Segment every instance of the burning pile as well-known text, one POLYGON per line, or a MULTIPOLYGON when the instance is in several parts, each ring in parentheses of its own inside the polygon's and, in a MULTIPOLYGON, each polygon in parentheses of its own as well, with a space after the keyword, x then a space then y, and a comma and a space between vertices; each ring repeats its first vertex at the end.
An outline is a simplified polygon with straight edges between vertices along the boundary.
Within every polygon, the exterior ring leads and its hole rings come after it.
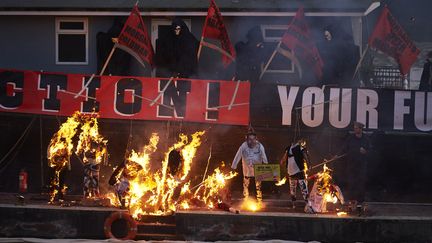
POLYGON ((309 198, 310 203, 311 202, 312 207, 315 212, 328 212, 327 203, 335 204, 339 202, 339 203, 344 204, 344 199, 341 191, 339 187, 333 183, 331 174, 331 170, 324 164, 322 171, 314 175, 309 177, 308 179, 315 179, 309 198))
MULTIPOLYGON (((75 151, 76 155, 81 156, 86 170, 86 166, 92 165, 89 172, 92 178, 98 178, 98 170, 95 172, 94 166, 97 165, 103 161, 107 154, 106 147, 107 140, 105 140, 99 133, 97 117, 93 114, 89 115, 76 112, 62 124, 60 128, 53 136, 48 147, 47 155, 49 166, 54 169, 54 176, 50 184, 51 188, 50 197, 51 204, 56 198, 56 195, 61 200, 67 187, 61 181, 61 172, 67 168, 70 169, 70 156, 72 155, 74 147, 74 139, 80 127, 81 130, 75 151)), ((98 192, 98 188, 93 188, 92 193, 89 195, 92 197, 97 196, 94 192, 98 192)))
MULTIPOLYGON (((192 200, 189 198, 184 200, 182 204, 183 205, 187 204, 187 200, 191 200, 193 204, 198 206, 203 205, 208 208, 212 209, 222 203, 230 200, 229 192, 226 189, 228 181, 236 176, 238 173, 231 171, 228 173, 223 173, 219 167, 214 170, 213 174, 208 176, 197 188, 193 195, 192 200)), ((186 210, 188 208, 182 207, 186 210)), ((222 167, 225 165, 223 163, 222 167)))
MULTIPOLYGON (((201 131, 193 134, 189 137, 183 134, 179 134, 179 141, 171 146, 165 154, 160 168, 151 168, 150 157, 157 149, 159 138, 157 133, 152 134, 149 144, 144 147, 142 152, 138 152, 132 151, 124 163, 121 170, 115 176, 115 190, 122 206, 127 206, 131 214, 134 218, 139 218, 140 215, 161 215, 168 214, 174 211, 178 208, 186 209, 197 200, 212 208, 216 202, 222 200, 216 195, 226 187, 226 181, 234 177, 236 173, 223 174, 218 167, 212 175, 208 176, 193 194, 190 188, 191 183, 189 176, 194 158, 198 148, 201 144, 201 139, 205 132, 201 131)), ((113 195, 108 196, 113 200, 113 195)))

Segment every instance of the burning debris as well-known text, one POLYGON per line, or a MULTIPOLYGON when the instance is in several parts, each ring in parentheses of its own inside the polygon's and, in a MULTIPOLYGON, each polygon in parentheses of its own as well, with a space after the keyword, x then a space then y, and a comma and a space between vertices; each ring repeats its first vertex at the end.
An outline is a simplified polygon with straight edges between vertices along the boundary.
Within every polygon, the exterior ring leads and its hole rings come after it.
MULTIPOLYGON (((191 200, 196 205, 200 205, 206 207, 210 209, 217 208, 223 209, 229 211, 231 211, 229 206, 226 203, 230 202, 230 194, 226 187, 229 180, 233 178, 237 175, 237 172, 230 171, 229 173, 222 172, 220 168, 216 168, 213 173, 213 174, 208 176, 198 187, 193 195, 193 199, 189 198, 185 200, 191 200)), ((221 166, 224 167, 224 164, 221 166)))
POLYGON ((344 205, 344 198, 342 193, 340 189, 333 181, 331 174, 332 170, 330 169, 324 164, 322 171, 307 178, 311 180, 315 180, 309 198, 309 202, 311 203, 312 209, 316 212, 328 212, 328 203, 335 204, 339 203, 344 205))
MULTIPOLYGON (((213 174, 208 176, 203 182, 191 189, 190 171, 198 148, 201 144, 201 139, 205 132, 201 131, 188 136, 183 134, 179 134, 179 141, 168 148, 161 163, 161 167, 157 169, 151 168, 150 164, 151 160, 150 155, 157 151, 157 146, 159 141, 159 137, 157 133, 152 134, 149 144, 145 146, 142 152, 138 152, 132 151, 124 163, 115 170, 110 180, 110 184, 114 185, 118 201, 113 205, 127 207, 134 218, 138 218, 143 215, 163 215, 170 214, 177 209, 189 209, 193 207, 217 208, 237 212, 226 203, 229 193, 226 191, 227 181, 236 176, 235 172, 224 173, 220 168, 216 168, 213 174)), ((113 201, 113 194, 106 195, 113 201)))

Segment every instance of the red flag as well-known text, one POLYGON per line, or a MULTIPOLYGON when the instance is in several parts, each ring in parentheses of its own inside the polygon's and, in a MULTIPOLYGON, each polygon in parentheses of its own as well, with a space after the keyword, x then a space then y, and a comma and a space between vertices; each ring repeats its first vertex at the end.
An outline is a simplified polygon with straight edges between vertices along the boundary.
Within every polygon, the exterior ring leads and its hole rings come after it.
POLYGON ((223 63, 225 67, 229 65, 235 58, 235 51, 233 45, 232 45, 225 27, 222 16, 217 6, 213 0, 211 0, 207 15, 203 29, 201 44, 214 49, 222 53, 223 54, 222 59, 223 63), (218 47, 210 43, 203 41, 203 38, 208 38, 212 39, 219 40, 221 44, 221 48, 218 47))
POLYGON ((411 66, 415 62, 420 51, 410 39, 406 32, 403 29, 397 21, 392 15, 386 5, 380 16, 373 32, 368 41, 369 45, 379 50, 396 59, 399 65, 400 72, 404 75, 407 74, 411 66))
POLYGON ((140 62, 144 65, 144 61, 148 62, 149 64, 153 65, 153 56, 154 54, 150 39, 148 34, 147 29, 140 14, 138 7, 135 5, 130 14, 118 38, 118 42, 117 46, 122 49, 126 51, 132 55, 140 62))
MULTIPOLYGON (((282 38, 281 43, 281 47, 285 47, 291 50, 294 54, 297 57, 304 62, 307 66, 312 68, 315 75, 318 79, 321 79, 323 71, 323 62, 321 58, 317 48, 311 36, 305 17, 303 8, 302 7, 297 11, 296 15, 288 27, 282 38)), ((282 55, 284 50, 279 50, 282 55)))

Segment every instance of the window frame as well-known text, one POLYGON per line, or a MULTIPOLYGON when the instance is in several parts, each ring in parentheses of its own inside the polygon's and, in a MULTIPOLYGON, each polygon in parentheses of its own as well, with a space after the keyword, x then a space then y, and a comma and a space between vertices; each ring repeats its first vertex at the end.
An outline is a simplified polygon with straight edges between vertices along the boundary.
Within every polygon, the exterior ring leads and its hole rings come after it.
MULTIPOLYGON (((280 41, 282 38, 282 36, 278 37, 267 37, 266 34, 266 30, 286 30, 288 27, 288 25, 260 25, 261 30, 263 37, 263 41, 266 42, 272 42, 276 43, 280 41)), ((293 62, 291 60, 291 68, 289 69, 270 69, 270 65, 269 67, 266 71, 266 73, 279 74, 290 74, 295 73, 295 67, 293 62)), ((261 66, 261 72, 263 71, 265 63, 261 66)))
POLYGON ((55 20, 55 64, 58 65, 88 65, 89 63, 89 44, 88 35, 89 37, 88 18, 86 17, 56 17, 55 20), (59 35, 61 35, 74 34, 76 35, 79 34, 85 35, 85 61, 83 62, 63 62, 59 60, 59 35), (60 23, 62 22, 82 22, 83 24, 83 29, 74 30, 68 29, 60 29, 60 23))

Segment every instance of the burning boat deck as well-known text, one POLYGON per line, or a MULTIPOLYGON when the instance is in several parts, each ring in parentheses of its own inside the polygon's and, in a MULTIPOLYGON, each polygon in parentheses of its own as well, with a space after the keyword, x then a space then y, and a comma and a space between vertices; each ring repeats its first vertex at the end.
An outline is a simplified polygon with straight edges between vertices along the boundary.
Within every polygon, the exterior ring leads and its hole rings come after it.
MULTIPOLYGON (((217 210, 197 210, 179 211, 171 216, 144 216, 138 223, 138 230, 136 239, 159 240, 204 240, 213 241, 217 240, 274 239, 297 240, 305 241, 316 240, 324 242, 351 242, 355 241, 372 242, 430 242, 432 238, 432 204, 368 203, 367 213, 361 216, 355 215, 345 215, 340 217, 335 214, 303 214, 301 205, 294 210, 288 207, 290 201, 272 199, 264 200, 265 206, 262 211, 252 212, 242 211, 238 214, 217 210)), ((115 211, 125 211, 116 208, 106 207, 65 206, 49 205, 44 202, 32 200, 23 202, 18 199, 13 199, 14 195, 9 195, 7 201, 4 196, 0 203, 0 236, 5 237, 73 238, 104 239, 104 221, 115 211)))

